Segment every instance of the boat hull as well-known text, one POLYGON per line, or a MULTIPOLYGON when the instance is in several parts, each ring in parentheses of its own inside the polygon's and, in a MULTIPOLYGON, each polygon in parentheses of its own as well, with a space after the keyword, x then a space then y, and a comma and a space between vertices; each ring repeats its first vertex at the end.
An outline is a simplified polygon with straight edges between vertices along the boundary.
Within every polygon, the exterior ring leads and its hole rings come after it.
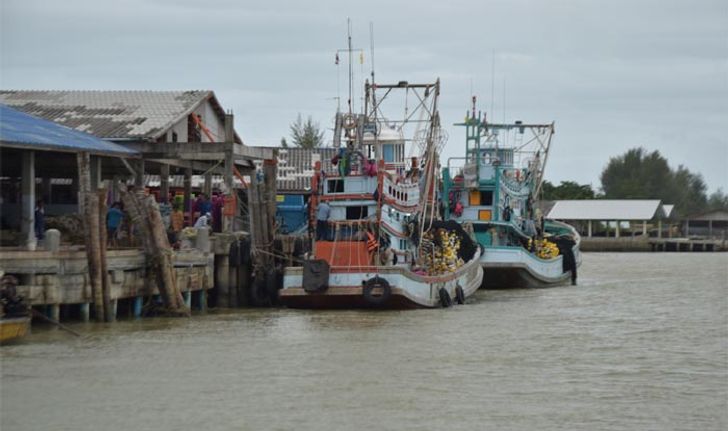
POLYGON ((329 286, 324 292, 306 292, 303 287, 303 270, 299 267, 286 268, 283 289, 279 291, 279 299, 282 304, 294 308, 329 308, 333 309, 372 308, 406 309, 413 308, 432 308, 441 307, 443 303, 440 293, 443 287, 453 302, 457 302, 457 286, 461 287, 465 299, 475 293, 482 283, 483 270, 479 262, 479 252, 471 260, 455 272, 436 276, 420 276, 400 267, 332 268, 329 275, 329 286), (391 288, 391 296, 382 303, 370 303, 364 295, 363 283, 375 277, 385 278, 391 288))
MULTIPOLYGON (((563 271, 563 256, 559 256, 553 259, 545 260, 537 257, 520 247, 496 247, 490 248, 486 247, 481 258, 481 264, 484 268, 485 273, 482 287, 486 289, 531 288, 542 288, 562 285, 571 283, 572 276, 571 271, 563 271)), ((577 244, 573 249, 577 267, 581 264, 581 256, 577 244)))
POLYGON ((31 317, 18 317, 16 318, 0 319, 0 344, 4 344, 11 341, 21 338, 30 332, 31 317))
POLYGON ((483 282, 483 288, 488 289, 533 288, 545 288, 569 284, 571 281, 571 271, 568 271, 556 277, 545 277, 532 271, 524 265, 507 264, 502 266, 486 266, 483 282))

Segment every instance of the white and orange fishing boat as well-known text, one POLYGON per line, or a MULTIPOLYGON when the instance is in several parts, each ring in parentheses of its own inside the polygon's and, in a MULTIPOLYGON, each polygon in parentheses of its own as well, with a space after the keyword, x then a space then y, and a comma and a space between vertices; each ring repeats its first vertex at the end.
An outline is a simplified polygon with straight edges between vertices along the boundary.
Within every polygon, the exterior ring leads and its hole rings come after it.
POLYGON ((437 105, 440 89, 439 79, 436 83, 412 84, 404 81, 390 85, 365 83, 364 114, 353 114, 350 101, 348 113, 337 112, 334 143, 338 150, 335 172, 324 172, 316 161, 309 205, 310 225, 315 227, 318 208, 327 205, 328 219, 311 239, 312 253, 300 266, 286 267, 279 299, 286 306, 301 308, 347 308, 370 307, 397 308, 440 307, 463 302, 479 288, 483 275, 478 244, 459 223, 441 221, 438 194, 438 153, 446 139, 440 125, 437 105), (407 107, 401 120, 394 120, 385 107, 394 94, 404 95, 403 100, 415 105, 407 107))

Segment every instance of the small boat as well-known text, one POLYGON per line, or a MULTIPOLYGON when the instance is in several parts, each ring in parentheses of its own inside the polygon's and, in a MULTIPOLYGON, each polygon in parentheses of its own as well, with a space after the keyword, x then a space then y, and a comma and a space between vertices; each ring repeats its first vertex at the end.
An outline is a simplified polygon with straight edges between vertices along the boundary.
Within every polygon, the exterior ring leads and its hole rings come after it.
POLYGON ((18 282, 17 278, 11 275, 3 275, 0 279, 0 344, 21 338, 29 333, 31 323, 30 310, 21 296, 17 295, 16 289, 18 282))
POLYGON ((479 288, 484 273, 480 265, 480 250, 473 237, 459 223, 441 221, 437 195, 438 155, 444 140, 437 111, 439 80, 435 83, 411 84, 405 81, 390 85, 365 83, 365 114, 337 113, 334 144, 338 149, 335 172, 322 172, 320 162, 315 163, 309 207, 311 228, 316 222, 317 209, 325 205, 330 216, 324 224, 318 226, 317 239, 311 238, 312 253, 302 265, 285 268, 279 299, 286 306, 298 308, 421 308, 444 307, 463 302, 479 288), (384 118, 385 102, 394 90, 404 90, 412 104, 402 121, 384 118), (405 158, 406 142, 413 146, 410 150, 417 153, 417 157, 405 158), (408 125, 415 130, 411 139, 404 138, 408 125), (381 90, 385 95, 378 98, 377 90, 381 90), (407 120, 418 116, 420 121, 407 120))
POLYGON ((0 318, 0 344, 4 344, 11 341, 18 339, 27 335, 30 331, 31 318, 28 316, 18 317, 0 318))
POLYGON ((443 196, 446 218, 471 225, 475 236, 483 249, 480 259, 485 271, 483 287, 488 288, 519 288, 546 287, 576 282, 577 269, 581 262, 580 236, 574 228, 561 222, 545 220, 538 209, 538 199, 555 124, 526 124, 519 121, 507 124, 488 123, 484 114, 476 113, 474 97, 473 106, 464 123, 457 124, 466 128, 466 157, 451 158, 443 170, 443 196))

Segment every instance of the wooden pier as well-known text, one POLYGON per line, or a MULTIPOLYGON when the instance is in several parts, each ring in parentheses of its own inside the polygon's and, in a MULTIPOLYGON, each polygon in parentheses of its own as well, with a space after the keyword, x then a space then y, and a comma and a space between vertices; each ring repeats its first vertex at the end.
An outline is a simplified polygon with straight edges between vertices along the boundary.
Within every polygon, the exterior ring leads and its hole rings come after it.
POLYGON ((682 252, 686 251, 691 252, 707 252, 728 251, 728 243, 723 239, 676 238, 650 238, 649 243, 652 251, 669 251, 682 252))
POLYGON ((591 252, 709 252, 728 251, 728 241, 721 239, 691 238, 656 238, 644 236, 636 236, 634 237, 582 237, 581 243, 580 247, 582 251, 591 252))
MULTIPOLYGON (((18 294, 24 297, 28 304, 39 309, 54 320, 65 320, 71 318, 87 321, 93 316, 94 300, 88 269, 87 252, 81 247, 66 247, 57 251, 6 249, 0 250, 0 266, 5 272, 17 275, 20 282, 17 288, 18 294)), ((106 256, 110 278, 110 298, 113 319, 118 314, 141 318, 145 299, 152 300, 160 293, 157 284, 147 276, 147 264, 145 254, 139 249, 109 249, 106 256)), ((194 249, 175 252, 172 258, 178 285, 187 306, 204 310, 207 306, 207 293, 213 286, 213 254, 194 249)))

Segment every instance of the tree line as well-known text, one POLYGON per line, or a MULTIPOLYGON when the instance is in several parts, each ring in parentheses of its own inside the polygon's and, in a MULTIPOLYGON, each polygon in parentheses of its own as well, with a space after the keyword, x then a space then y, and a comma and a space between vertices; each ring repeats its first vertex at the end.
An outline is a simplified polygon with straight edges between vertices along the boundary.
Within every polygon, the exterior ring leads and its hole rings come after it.
POLYGON ((649 152, 643 148, 634 148, 621 155, 611 158, 601 173, 600 178, 601 185, 600 190, 594 190, 590 184, 579 184, 573 181, 563 181, 557 186, 545 180, 542 186, 542 199, 547 200, 582 199, 658 199, 667 204, 674 204, 678 217, 714 210, 728 210, 728 195, 720 188, 712 194, 707 195, 707 187, 701 174, 692 172, 682 165, 674 169, 669 166, 667 159, 657 151, 649 152))

